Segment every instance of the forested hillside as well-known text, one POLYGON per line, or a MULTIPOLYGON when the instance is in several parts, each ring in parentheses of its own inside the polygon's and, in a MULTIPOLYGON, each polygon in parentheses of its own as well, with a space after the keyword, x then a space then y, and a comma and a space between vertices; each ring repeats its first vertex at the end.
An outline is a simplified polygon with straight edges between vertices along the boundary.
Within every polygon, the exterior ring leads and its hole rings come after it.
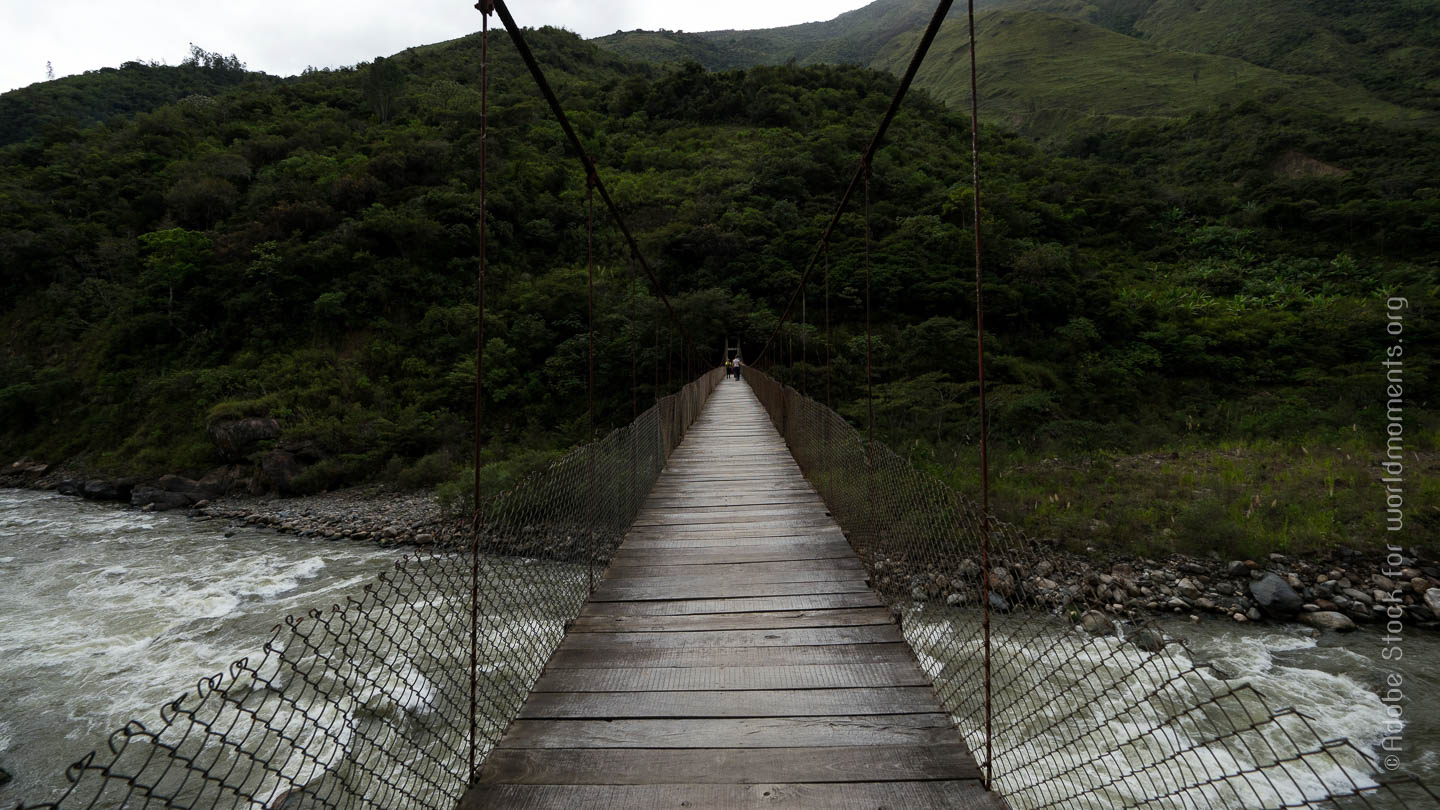
MULTIPOLYGON (((1065 137, 1077 127, 1101 128, 1136 119, 1167 120, 1223 104, 1253 100, 1344 117, 1440 126, 1440 6, 1406 0, 1382 0, 1362 6, 1331 0, 982 0, 976 4, 982 106, 1018 130, 1037 138, 1065 137)), ((880 0, 829 21, 753 31, 673 32, 620 32, 594 40, 603 47, 639 60, 698 63, 710 69, 732 69, 764 64, 839 62, 866 65, 900 75, 936 5, 927 0, 880 0)), ((968 46, 963 4, 956 4, 916 84, 950 104, 968 100, 968 46)))
MULTIPOLYGON (((0 452, 138 475, 203 472, 223 461, 206 428, 245 416, 274 418, 303 469, 292 488, 307 492, 375 478, 416 486, 460 478, 470 444, 479 158, 478 38, 469 37, 348 69, 313 72, 281 84, 251 83, 80 131, 55 129, 0 150, 0 452)), ((1281 457, 1373 440, 1382 420, 1376 360, 1384 350, 1387 297, 1408 296, 1407 340, 1435 347, 1440 150, 1423 132, 1250 103, 1224 107, 1174 123, 1076 136, 1060 154, 993 127, 982 132, 992 430, 1017 517, 1054 495, 1029 460, 1220 450, 1241 442, 1282 442, 1281 457)), ((781 66, 720 73, 627 62, 566 32, 542 28, 530 40, 703 356, 717 363, 727 333, 754 352, 769 333, 896 81, 857 66, 781 66)), ((585 436, 585 187, 574 158, 507 42, 497 35, 491 103, 491 186, 486 452, 492 486, 585 436)), ((912 96, 875 163, 873 277, 878 431, 921 463, 962 460, 976 437, 968 120, 922 93, 912 96)), ((630 419, 630 345, 638 345, 642 403, 684 376, 652 293, 630 273, 613 227, 600 227, 597 317, 601 422, 610 426, 630 419)), ((863 224, 856 207, 831 250, 835 404, 863 419, 863 224)), ((1367 513, 1357 491, 1341 489, 1342 502, 1270 504, 1258 531, 1304 545, 1347 538, 1367 513)), ((1429 402, 1436 352, 1417 351, 1405 366, 1418 446, 1434 446, 1429 402)), ((1123 538, 1167 521, 1198 544, 1217 501, 1138 516, 1123 538)), ((801 329, 784 334, 775 373, 798 382, 801 329)), ((1081 534, 1095 512, 1078 509, 1035 523, 1039 530, 1081 534)), ((1335 467, 1304 472, 1358 483, 1369 471, 1334 457, 1335 467)), ((810 357, 820 352, 818 285, 808 299, 810 357)))
POLYGON ((279 80, 275 77, 248 71, 236 56, 208 52, 192 44, 189 55, 178 67, 132 61, 115 68, 106 68, 32 85, 23 90, 0 95, 0 146, 44 134, 58 138, 89 125, 112 118, 123 118, 192 96, 207 96, 248 82, 271 83, 279 80))

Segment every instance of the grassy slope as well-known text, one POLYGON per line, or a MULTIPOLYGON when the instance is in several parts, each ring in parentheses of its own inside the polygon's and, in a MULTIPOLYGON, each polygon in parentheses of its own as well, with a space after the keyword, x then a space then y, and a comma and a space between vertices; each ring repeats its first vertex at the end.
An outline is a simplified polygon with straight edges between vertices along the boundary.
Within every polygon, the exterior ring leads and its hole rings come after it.
POLYGON ((1341 3, 1336 0, 1208 0, 1199 4, 1186 0, 1158 0, 1135 22, 1135 34, 1158 45, 1234 57, 1285 72, 1316 76, 1349 86, 1363 86, 1389 101, 1432 109, 1440 108, 1440 6, 1399 0, 1381 0, 1364 4, 1341 3))
POLYGON ((712 70, 731 69, 763 64, 782 64, 792 59, 801 64, 830 63, 866 64, 894 37, 923 27, 934 11, 934 4, 927 0, 878 0, 862 8, 842 14, 831 20, 760 30, 724 30, 698 33, 633 31, 620 32, 593 40, 595 44, 628 57, 649 61, 694 61, 712 70))
MULTIPOLYGON (((991 121, 999 119, 1011 127, 1036 136, 1080 128, 1091 129, 1119 120, 1139 118, 1174 118, 1224 102, 1280 101, 1299 109, 1387 121, 1411 121, 1423 114, 1376 99, 1361 89, 1342 87, 1326 80, 1268 70, 1237 59, 1163 48, 1080 20, 1035 12, 996 11, 982 15, 977 22, 983 108, 991 121)), ((968 104, 969 62, 966 27, 951 21, 941 30, 916 83, 952 106, 968 104)), ((903 70, 919 36, 913 33, 894 38, 871 65, 894 73, 903 70)))

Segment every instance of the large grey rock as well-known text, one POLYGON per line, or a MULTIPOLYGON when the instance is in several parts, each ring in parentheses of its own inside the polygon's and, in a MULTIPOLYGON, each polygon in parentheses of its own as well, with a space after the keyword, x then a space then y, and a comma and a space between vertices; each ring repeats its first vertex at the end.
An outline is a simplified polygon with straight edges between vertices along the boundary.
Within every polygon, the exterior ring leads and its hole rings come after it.
POLYGON ((261 460, 261 467, 264 477, 275 491, 283 495, 294 494, 294 489, 293 483, 295 478, 301 472, 301 466, 295 455, 283 450, 274 450, 265 454, 261 460))
POLYGON ((1176 584, 1176 589, 1180 596, 1191 600, 1199 598, 1202 592, 1198 585, 1192 580, 1188 578, 1183 578, 1176 584))
POLYGON ((272 418, 249 417, 241 419, 214 423, 207 428, 207 433, 225 458, 233 462, 242 459, 247 455, 262 441, 279 438, 282 432, 278 421, 272 418))
POLYGON ((1424 592, 1424 603, 1437 618, 1440 618, 1440 588, 1430 588, 1424 592))
POLYGON ((1300 611, 1303 601, 1297 592, 1281 577, 1271 573, 1250 584, 1250 592, 1255 602, 1262 612, 1273 618, 1282 619, 1294 618, 1300 611))
POLYGON ((1149 627, 1145 627, 1133 633, 1128 639, 1137 647, 1148 652, 1160 652, 1165 646, 1164 634, 1160 630, 1149 627))
POLYGON ((1015 582, 1013 577, 1008 569, 1004 567, 996 567, 991 569, 990 580, 990 587, 992 591, 997 592, 1002 595, 1008 596, 1014 593, 1015 587, 1015 582))
POLYGON ((16 461, 10 465, 9 473, 13 475, 27 477, 38 477, 44 475, 49 469, 49 465, 27 457, 16 461))
POLYGON ((1111 619, 1102 612, 1094 610, 1089 610, 1082 614, 1079 619, 1081 627, 1088 633, 1095 635, 1107 634, 1114 629, 1111 619))
POLYGON ((129 503, 137 507, 150 507, 155 511, 163 511, 190 506, 196 499, 185 493, 169 491, 158 487, 146 485, 134 486, 129 503))
POLYGON ((1300 622, 1319 629, 1340 632, 1350 632, 1357 629, 1355 623, 1347 616, 1342 613, 1331 611, 1318 611, 1301 614, 1299 618, 1300 622))
POLYGON ((133 486, 132 482, 121 480, 91 479, 81 484, 79 494, 86 499, 108 501, 128 501, 130 497, 133 486))

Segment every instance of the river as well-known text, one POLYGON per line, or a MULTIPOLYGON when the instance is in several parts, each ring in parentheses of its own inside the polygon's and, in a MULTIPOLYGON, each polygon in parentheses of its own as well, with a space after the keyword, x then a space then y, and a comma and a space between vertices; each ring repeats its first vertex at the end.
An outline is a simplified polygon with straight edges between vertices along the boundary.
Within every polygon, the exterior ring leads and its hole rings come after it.
MULTIPOLYGON (((258 652, 282 617, 341 601, 391 566, 404 552, 357 543, 320 541, 171 514, 149 514, 47 493, 0 489, 0 765, 15 778, 0 790, 0 807, 46 800, 62 789, 64 766, 103 744, 108 734, 134 717, 152 723, 161 705, 236 658, 258 652)), ((1314 637, 1307 628, 1240 625, 1209 621, 1173 628, 1191 644, 1180 663, 1211 663, 1200 671, 1215 684, 1255 686, 1278 706, 1294 706, 1325 738, 1348 736, 1369 752, 1385 733, 1385 706, 1378 692, 1396 674, 1403 680, 1405 725, 1400 737, 1400 768, 1432 784, 1440 784, 1440 637, 1407 629, 1400 662, 1381 659, 1382 642, 1374 631, 1314 637)), ((922 661, 941 682, 951 669, 940 649, 927 649, 924 630, 956 620, 951 616, 924 613, 907 617, 906 625, 922 661)))
POLYGON ((258 652, 282 617, 342 600, 400 557, 402 552, 366 544, 327 542, 189 518, 176 513, 148 513, 47 493, 0 489, 0 765, 15 777, 0 790, 0 807, 12 807, 20 798, 35 803, 55 794, 68 764, 104 744, 108 735, 133 717, 154 727, 159 707, 238 658, 258 652))

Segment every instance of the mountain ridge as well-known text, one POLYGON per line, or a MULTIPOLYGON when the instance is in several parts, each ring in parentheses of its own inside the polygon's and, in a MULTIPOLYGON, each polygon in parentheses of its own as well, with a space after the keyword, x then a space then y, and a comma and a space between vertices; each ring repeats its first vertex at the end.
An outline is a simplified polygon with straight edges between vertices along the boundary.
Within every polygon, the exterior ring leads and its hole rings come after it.
MULTIPOLYGON (((1424 43, 1429 31, 1440 41, 1440 18, 1423 10, 1412 15, 1418 23, 1413 41, 1405 38, 1402 22, 1411 19, 1402 0, 1381 0, 1386 13, 1373 22, 1325 0, 1202 0, 988 0, 977 4, 981 70, 990 70, 991 82, 982 82, 982 104, 999 107, 1019 129, 1037 137, 1064 135, 1070 123, 1079 122, 1083 131, 1105 121, 1134 119, 1133 106, 1155 111, 1140 118, 1171 118, 1219 103, 1280 100, 1303 109, 1400 123, 1437 121, 1440 95, 1440 71, 1440 51, 1424 43), (1056 19, 1070 20, 1082 48, 1066 48, 1064 66, 1033 60, 1053 55, 1033 48, 1036 40, 1055 45, 1056 19), (1094 87, 1108 84, 1107 105, 1078 111, 1079 98, 1093 98, 1094 87), (997 71, 984 54, 989 48, 1007 68, 1023 68, 1024 81, 997 71), (1142 91, 1138 100, 1116 98, 1115 87, 1139 80, 1142 91), (1233 86, 1202 80, 1229 73, 1233 86), (984 22, 1003 12, 1009 24, 984 22), (1374 68, 1377 53, 1390 61, 1374 68), (1057 101, 1058 108, 1038 109, 1057 101)), ((620 32, 590 40, 601 47, 640 61, 694 61, 711 70, 737 69, 761 64, 849 62, 899 74, 935 7, 924 0, 878 0, 830 20, 769 29, 701 32, 620 32)), ((968 78, 942 63, 956 59, 956 47, 969 47, 953 31, 935 48, 916 85, 950 102, 968 95, 968 78)), ((945 28, 952 28, 964 8, 952 8, 945 28)))

